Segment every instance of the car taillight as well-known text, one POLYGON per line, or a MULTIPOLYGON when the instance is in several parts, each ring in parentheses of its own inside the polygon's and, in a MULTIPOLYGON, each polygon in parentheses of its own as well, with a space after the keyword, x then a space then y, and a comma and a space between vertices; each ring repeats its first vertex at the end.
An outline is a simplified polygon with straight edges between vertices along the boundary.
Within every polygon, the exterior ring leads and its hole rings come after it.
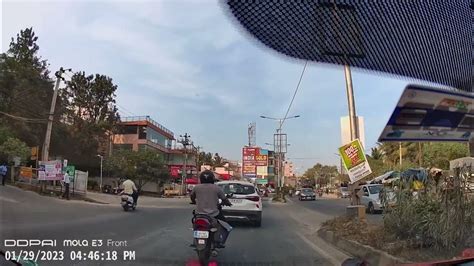
POLYGON ((209 229, 211 224, 209 222, 207 219, 198 218, 194 220, 194 225, 195 229, 202 230, 207 230, 209 229))
POLYGON ((248 196, 244 199, 247 199, 253 201, 259 201, 260 199, 260 197, 258 196, 248 196))

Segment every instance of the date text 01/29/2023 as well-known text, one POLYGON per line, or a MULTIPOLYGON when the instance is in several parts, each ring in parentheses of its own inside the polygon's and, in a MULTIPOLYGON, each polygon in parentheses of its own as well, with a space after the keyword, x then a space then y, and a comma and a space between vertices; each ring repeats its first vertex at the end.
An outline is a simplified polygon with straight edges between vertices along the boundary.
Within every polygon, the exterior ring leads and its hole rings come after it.
POLYGON ((22 250, 18 251, 5 251, 5 260, 16 260, 20 259, 24 260, 41 261, 109 261, 133 261, 136 259, 136 255, 135 251, 130 251, 128 250, 119 252, 114 250, 115 251, 63 251, 39 250, 33 251, 22 250))

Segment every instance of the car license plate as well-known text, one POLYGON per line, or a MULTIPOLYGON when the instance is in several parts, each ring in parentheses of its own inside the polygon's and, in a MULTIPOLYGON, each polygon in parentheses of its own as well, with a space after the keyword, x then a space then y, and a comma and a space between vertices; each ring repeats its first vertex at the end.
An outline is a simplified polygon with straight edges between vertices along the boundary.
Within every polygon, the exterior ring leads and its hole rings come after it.
POLYGON ((242 203, 242 199, 230 199, 230 202, 233 203, 242 203))
POLYGON ((205 238, 205 239, 209 238, 209 232, 207 231, 194 231, 194 238, 205 238))

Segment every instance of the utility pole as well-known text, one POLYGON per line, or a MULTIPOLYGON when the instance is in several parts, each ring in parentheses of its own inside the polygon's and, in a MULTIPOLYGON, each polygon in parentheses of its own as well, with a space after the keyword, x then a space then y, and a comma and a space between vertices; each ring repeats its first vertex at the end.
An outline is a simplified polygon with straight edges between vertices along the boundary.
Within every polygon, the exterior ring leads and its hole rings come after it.
POLYGON ((100 159, 100 183, 99 185, 100 191, 102 194, 103 178, 103 156, 99 154, 97 155, 100 159))
POLYGON ((190 140, 191 135, 190 137, 186 132, 184 136, 180 135, 180 139, 181 138, 178 142, 182 144, 184 147, 184 161, 182 174, 181 183, 181 191, 182 195, 185 195, 185 180, 187 176, 187 146, 192 144, 190 140))
POLYGON ((352 141, 359 138, 358 122, 357 119, 355 103, 354 96, 352 81, 351 72, 350 66, 346 63, 344 67, 346 86, 347 98, 348 102, 349 116, 350 127, 351 137, 351 141, 352 141))
POLYGON ((399 155, 400 169, 402 166, 402 142, 399 142, 399 155))
MULTIPOLYGON (((55 73, 56 79, 56 80, 54 88, 53 95, 48 118, 47 128, 43 145, 42 154, 42 160, 44 161, 48 161, 49 159, 49 153, 51 134, 54 117, 55 107, 58 93, 59 89, 60 81, 65 79, 61 76, 66 70, 62 67, 55 73)), ((68 69, 69 72, 72 69, 68 69)))

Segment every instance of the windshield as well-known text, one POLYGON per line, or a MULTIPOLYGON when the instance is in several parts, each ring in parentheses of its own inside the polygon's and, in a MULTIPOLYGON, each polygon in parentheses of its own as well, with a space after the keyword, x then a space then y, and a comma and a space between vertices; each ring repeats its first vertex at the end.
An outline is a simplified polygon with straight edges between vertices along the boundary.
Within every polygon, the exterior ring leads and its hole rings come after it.
POLYGON ((376 186, 368 186, 368 188, 370 192, 370 194, 377 194, 382 190, 383 186, 381 184, 380 186, 378 185, 376 186))
MULTIPOLYGON (((25 264, 56 265, 341 265, 346 257, 357 257, 365 244, 378 251, 369 254, 390 254, 394 261, 424 262, 458 258, 463 250, 474 247, 473 182, 468 183, 467 176, 474 172, 473 0, 380 0, 376 1, 348 0, 279 1, 215 0, 0 0, 1 26, 0 63, 0 266, 7 259, 23 259, 25 264), (211 228, 193 216, 213 216, 211 228), (231 198, 218 201, 221 190, 231 198), (363 211, 367 224, 359 222, 363 211), (350 246, 340 244, 350 240, 350 246)), ((382 264, 375 258, 366 258, 369 265, 382 264)))
POLYGON ((220 186, 223 190, 225 194, 229 194, 232 193, 238 195, 246 195, 255 193, 255 189, 253 185, 245 185, 243 184, 233 183, 231 184, 219 184, 219 188, 220 186))

